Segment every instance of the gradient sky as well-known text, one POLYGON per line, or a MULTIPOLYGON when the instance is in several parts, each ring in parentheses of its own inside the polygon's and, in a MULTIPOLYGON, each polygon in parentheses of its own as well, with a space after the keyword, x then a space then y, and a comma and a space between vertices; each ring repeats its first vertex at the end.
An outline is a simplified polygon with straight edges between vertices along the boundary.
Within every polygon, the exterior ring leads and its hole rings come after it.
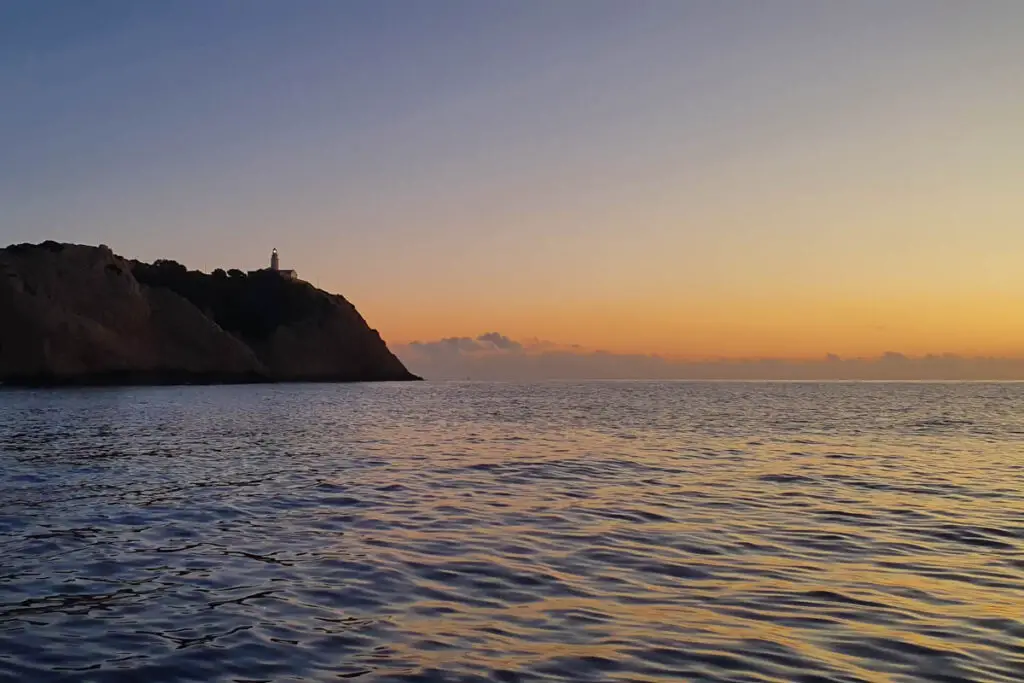
POLYGON ((172 258, 201 269, 263 266, 272 247, 305 278, 348 297, 391 343, 500 331, 516 339, 538 338, 593 348, 684 357, 872 355, 886 351, 1024 356, 1024 3, 1019 0, 698 1, 676 0, 447 1, 341 0, 0 1, 0 242, 56 240, 108 244, 128 258, 172 258))

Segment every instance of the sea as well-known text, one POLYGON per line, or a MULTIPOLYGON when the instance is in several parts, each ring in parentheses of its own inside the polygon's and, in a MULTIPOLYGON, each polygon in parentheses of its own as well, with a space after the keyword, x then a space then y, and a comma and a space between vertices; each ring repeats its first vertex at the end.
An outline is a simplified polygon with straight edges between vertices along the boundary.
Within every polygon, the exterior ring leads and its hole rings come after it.
POLYGON ((1024 383, 974 383, 429 382, 388 384, 0 390, 0 681, 113 683, 305 681, 413 682, 628 681, 873 682, 1024 681, 1024 383))

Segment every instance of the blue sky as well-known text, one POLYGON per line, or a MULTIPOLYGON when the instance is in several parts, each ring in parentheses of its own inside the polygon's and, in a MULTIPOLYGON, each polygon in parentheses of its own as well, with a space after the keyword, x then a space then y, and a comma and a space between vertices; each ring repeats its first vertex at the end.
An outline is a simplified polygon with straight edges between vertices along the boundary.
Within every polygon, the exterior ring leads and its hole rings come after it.
POLYGON ((350 298, 390 341, 476 335, 485 330, 618 350, 697 357, 902 352, 1013 353, 1024 348, 1024 325, 1006 321, 1024 293, 1016 255, 1024 252, 1021 208, 1024 2, 909 0, 894 2, 599 0, 460 2, 331 1, 0 2, 0 206, 0 242, 59 240, 108 244, 127 257, 176 259, 198 268, 261 266, 274 246, 288 268, 350 298))

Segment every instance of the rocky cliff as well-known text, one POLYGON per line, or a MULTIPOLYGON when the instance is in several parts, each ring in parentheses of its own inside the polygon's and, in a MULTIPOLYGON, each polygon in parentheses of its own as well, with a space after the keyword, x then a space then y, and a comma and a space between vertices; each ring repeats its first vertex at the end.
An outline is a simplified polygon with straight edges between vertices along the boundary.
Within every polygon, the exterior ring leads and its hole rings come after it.
POLYGON ((346 299, 270 271, 198 273, 168 260, 148 264, 122 259, 108 248, 46 242, 40 245, 16 245, 0 250, 0 382, 11 384, 137 384, 278 381, 366 381, 415 379, 346 299))

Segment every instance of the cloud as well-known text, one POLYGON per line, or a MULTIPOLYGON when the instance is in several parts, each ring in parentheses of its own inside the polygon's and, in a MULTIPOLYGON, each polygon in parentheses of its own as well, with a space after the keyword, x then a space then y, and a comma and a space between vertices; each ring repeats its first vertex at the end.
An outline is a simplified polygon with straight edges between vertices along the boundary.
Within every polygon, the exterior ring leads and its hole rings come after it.
POLYGON ((910 357, 892 350, 876 358, 843 358, 832 353, 815 360, 759 359, 704 361, 689 361, 644 354, 628 354, 587 350, 577 345, 566 345, 535 339, 517 341, 497 332, 489 332, 475 337, 454 337, 395 346, 394 351, 412 371, 430 379, 534 380, 557 379, 721 379, 746 380, 1024 380, 1024 358, 965 357, 948 354, 910 357))
MULTIPOLYGON (((412 352, 433 357, 442 356, 447 357, 504 352, 509 354, 525 350, 523 344, 497 332, 490 332, 482 334, 475 338, 467 337, 450 337, 428 342, 415 341, 407 345, 408 349, 412 352)), ((553 344, 548 348, 556 348, 553 344)))
POLYGON ((415 352, 432 356, 456 356, 461 354, 481 351, 487 348, 474 339, 467 337, 451 337, 429 342, 423 342, 415 341, 407 346, 415 352))
POLYGON ((476 339, 481 342, 488 342, 498 349, 508 351, 519 351, 523 349, 523 345, 497 332, 492 332, 479 335, 476 339))

